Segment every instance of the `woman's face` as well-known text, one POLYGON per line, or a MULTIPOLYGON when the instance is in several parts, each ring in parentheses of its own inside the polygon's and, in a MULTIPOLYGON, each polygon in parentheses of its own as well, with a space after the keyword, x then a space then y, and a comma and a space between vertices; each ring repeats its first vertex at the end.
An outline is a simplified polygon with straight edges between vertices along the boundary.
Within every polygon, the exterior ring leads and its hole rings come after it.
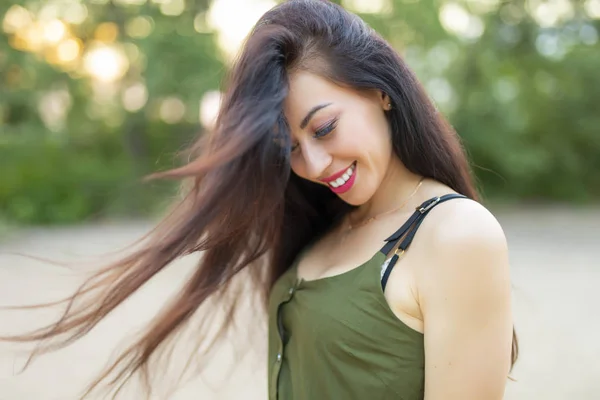
POLYGON ((389 126, 384 113, 389 109, 389 98, 380 92, 361 93, 338 86, 322 77, 308 72, 298 71, 290 75, 290 90, 283 109, 292 133, 292 144, 291 167, 294 173, 305 179, 327 186, 343 200, 351 205, 361 205, 368 201, 376 191, 386 174, 392 155, 392 147, 389 126))

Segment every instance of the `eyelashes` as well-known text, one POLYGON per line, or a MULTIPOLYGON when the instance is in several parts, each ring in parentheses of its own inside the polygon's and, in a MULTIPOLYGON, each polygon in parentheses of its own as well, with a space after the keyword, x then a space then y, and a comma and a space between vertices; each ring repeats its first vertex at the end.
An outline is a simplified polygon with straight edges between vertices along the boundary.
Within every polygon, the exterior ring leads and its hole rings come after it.
MULTIPOLYGON (((335 118, 327 123, 323 126, 315 131, 313 137, 318 139, 321 138, 325 137, 334 131, 337 126, 338 120, 339 119, 335 118)), ((294 152, 299 146, 298 142, 294 144, 292 144, 291 151, 294 152)))
POLYGON ((337 119, 334 119, 328 123, 324 126, 316 131, 314 137, 319 138, 323 137, 330 133, 334 130, 336 126, 338 121, 337 119))

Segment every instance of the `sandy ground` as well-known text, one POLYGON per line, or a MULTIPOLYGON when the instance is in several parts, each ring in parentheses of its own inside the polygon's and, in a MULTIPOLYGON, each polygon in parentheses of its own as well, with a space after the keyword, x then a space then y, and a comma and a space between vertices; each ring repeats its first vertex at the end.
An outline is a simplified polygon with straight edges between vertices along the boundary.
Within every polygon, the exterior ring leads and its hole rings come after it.
MULTIPOLYGON (((600 399, 600 262, 595 254, 600 238, 600 210, 546 209, 494 210, 505 229, 509 242, 513 275, 516 323, 521 345, 521 357, 513 373, 516 382, 507 383, 506 400, 529 400, 600 399)), ((184 260, 161 274, 137 295, 79 342, 63 350, 40 357, 22 374, 16 373, 23 364, 24 358, 15 353, 16 346, 0 343, 0 400, 71 400, 115 353, 115 349, 130 332, 143 325, 181 284, 193 261, 184 260)), ((30 254, 71 260, 120 248, 142 235, 149 227, 147 223, 131 222, 77 227, 26 230, 0 242, 0 305, 14 305, 56 299, 73 289, 83 276, 40 262, 5 254, 9 251, 25 251, 30 254)), ((241 357, 228 343, 220 347, 205 374, 185 384, 174 394, 157 393, 154 398, 161 400, 216 399, 266 399, 265 348, 264 333, 261 329, 242 333, 238 346, 246 350, 241 357)), ((56 317, 56 311, 43 310, 32 312, 0 311, 0 333, 17 332, 33 328, 56 317)), ((135 388, 120 398, 135 400, 143 398, 135 388)), ((175 357, 181 357, 192 347, 183 342, 175 357)), ((177 374, 176 365, 167 371, 158 371, 162 378, 177 374)), ((244 314, 259 318, 251 309, 244 314)), ((99 395, 91 398, 102 399, 106 397, 99 395)))

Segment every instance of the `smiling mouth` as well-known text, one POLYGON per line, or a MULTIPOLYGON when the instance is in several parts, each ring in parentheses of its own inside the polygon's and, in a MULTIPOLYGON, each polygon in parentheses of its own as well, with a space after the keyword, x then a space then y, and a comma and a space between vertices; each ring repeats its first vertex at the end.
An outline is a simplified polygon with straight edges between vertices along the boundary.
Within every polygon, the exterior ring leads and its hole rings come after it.
POLYGON ((328 185, 332 188, 338 188, 344 185, 350 180, 353 175, 356 168, 356 162, 353 162, 352 164, 341 176, 334 180, 327 182, 328 185))

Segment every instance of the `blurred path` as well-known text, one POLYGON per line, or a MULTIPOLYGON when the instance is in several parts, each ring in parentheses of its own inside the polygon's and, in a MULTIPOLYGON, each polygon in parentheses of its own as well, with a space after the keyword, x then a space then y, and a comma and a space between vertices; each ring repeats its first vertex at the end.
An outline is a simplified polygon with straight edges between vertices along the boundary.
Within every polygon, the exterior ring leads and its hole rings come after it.
MULTIPOLYGON (((508 382, 506 400, 562 400, 567 399, 592 400, 600 397, 600 378, 600 261, 595 253, 600 240, 600 210, 533 209, 496 209, 495 213, 505 228, 509 242, 513 275, 517 330, 520 338, 521 356, 513 375, 517 382, 508 382)), ((10 346, 0 344, 0 400, 71 400, 84 383, 102 367, 128 329, 143 324, 181 282, 191 263, 185 261, 163 273, 138 295, 80 342, 64 350, 40 358, 23 375, 13 376, 16 361, 10 346)), ((54 299, 71 290, 81 279, 55 267, 3 254, 9 250, 62 258, 95 255, 126 245, 145 233, 149 225, 137 222, 78 227, 28 230, 0 244, 0 305, 26 303, 54 299)), ((192 381, 176 394, 168 396, 169 400, 214 399, 266 399, 265 384, 264 335, 248 335, 245 356, 235 369, 227 368, 236 357, 230 345, 219 348, 218 357, 202 380, 192 381), (221 381, 226 375, 231 379, 216 387, 207 386, 206 382, 221 381)), ((56 316, 52 312, 44 311, 30 314, 0 312, 0 332, 32 328, 56 316)), ((125 397, 138 400, 133 393, 125 397)))

